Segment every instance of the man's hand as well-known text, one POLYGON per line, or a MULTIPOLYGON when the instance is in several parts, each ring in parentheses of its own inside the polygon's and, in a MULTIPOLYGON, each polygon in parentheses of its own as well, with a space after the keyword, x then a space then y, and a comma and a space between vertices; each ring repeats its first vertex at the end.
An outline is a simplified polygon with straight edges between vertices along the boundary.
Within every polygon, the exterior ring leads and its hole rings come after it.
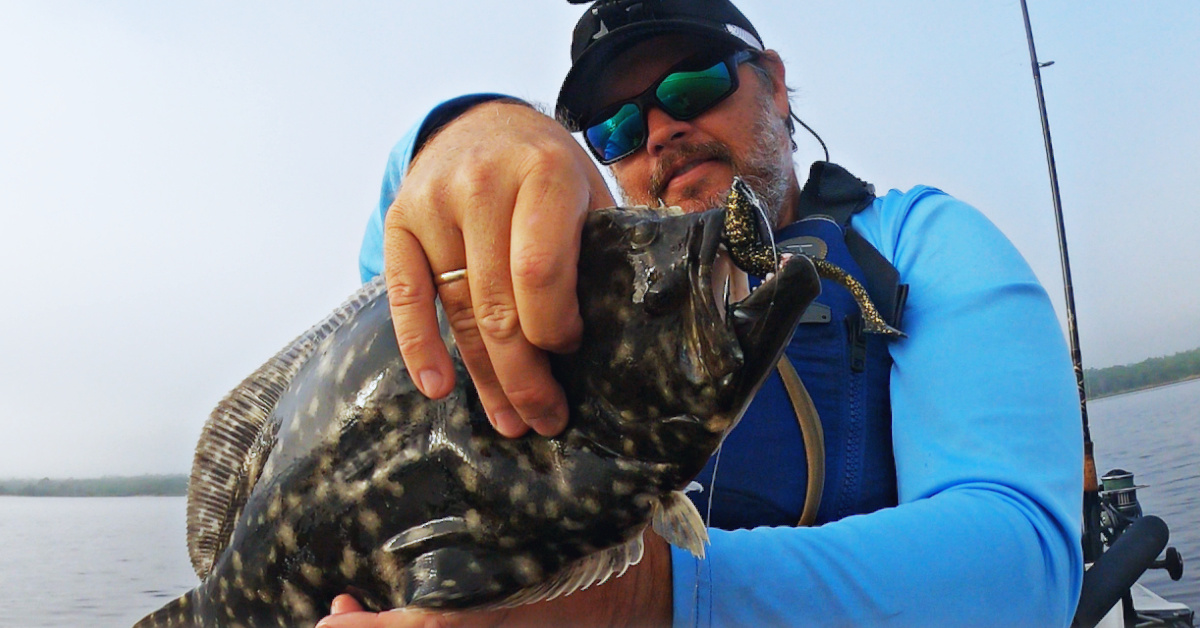
POLYGON ((557 122, 527 106, 508 102, 489 102, 472 108, 434 135, 417 155, 386 217, 384 231, 385 274, 398 345, 406 365, 421 391, 431 398, 442 398, 454 388, 454 373, 448 353, 438 333, 433 297, 440 296, 461 354, 493 426, 505 436, 518 436, 532 427, 540 434, 555 435, 565 427, 567 412, 565 396, 552 377, 545 351, 566 352, 577 347, 582 329, 575 289, 580 236, 586 211, 615 204, 600 173, 585 152, 557 122), (432 275, 466 267, 468 278, 435 287, 432 275))
POLYGON ((670 626, 673 614, 669 545, 651 530, 645 534, 645 554, 642 561, 628 570, 623 576, 551 601, 494 611, 439 614, 430 612, 401 610, 378 613, 365 612, 356 600, 348 595, 337 596, 331 606, 331 614, 320 621, 318 628, 433 628, 520 626, 575 626, 579 627, 648 626, 670 626))

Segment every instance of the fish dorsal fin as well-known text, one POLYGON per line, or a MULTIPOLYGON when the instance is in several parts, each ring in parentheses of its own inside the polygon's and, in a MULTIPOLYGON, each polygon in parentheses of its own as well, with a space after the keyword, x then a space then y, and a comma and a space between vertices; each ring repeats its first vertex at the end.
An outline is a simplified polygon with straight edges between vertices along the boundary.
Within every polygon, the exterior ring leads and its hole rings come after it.
POLYGON ((207 575, 228 541, 241 510, 262 469, 270 449, 267 421, 283 393, 319 344, 366 305, 387 290, 383 278, 377 278, 363 286, 330 315, 301 335, 264 364, 220 401, 204 426, 197 446, 189 483, 187 510, 188 551, 195 572, 202 578, 207 575))
POLYGON ((669 543, 687 550, 698 558, 703 558, 708 540, 707 529, 693 502, 681 491, 674 491, 665 495, 655 504, 652 521, 654 530, 669 543))
POLYGON ((497 606, 501 608, 513 607, 548 600, 596 585, 602 584, 611 578, 623 575, 628 568, 640 562, 644 553, 643 532, 638 532, 634 537, 624 543, 581 558, 542 584, 524 589, 505 599, 497 606))

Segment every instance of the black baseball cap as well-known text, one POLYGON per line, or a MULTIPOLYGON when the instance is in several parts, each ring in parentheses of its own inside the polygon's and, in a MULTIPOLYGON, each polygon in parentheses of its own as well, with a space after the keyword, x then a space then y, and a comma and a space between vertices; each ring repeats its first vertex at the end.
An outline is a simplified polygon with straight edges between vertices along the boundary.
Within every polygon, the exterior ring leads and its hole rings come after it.
MULTIPOLYGON (((597 84, 596 75, 611 60, 633 44, 661 34, 678 33, 693 35, 736 49, 765 50, 760 36, 746 17, 728 0, 597 0, 579 20, 574 30, 571 48, 572 66, 563 82, 556 108, 557 116, 573 130, 580 129, 589 110, 599 104, 590 102, 592 86, 597 84)), ((568 0, 573 4, 582 4, 589 0, 568 0)))

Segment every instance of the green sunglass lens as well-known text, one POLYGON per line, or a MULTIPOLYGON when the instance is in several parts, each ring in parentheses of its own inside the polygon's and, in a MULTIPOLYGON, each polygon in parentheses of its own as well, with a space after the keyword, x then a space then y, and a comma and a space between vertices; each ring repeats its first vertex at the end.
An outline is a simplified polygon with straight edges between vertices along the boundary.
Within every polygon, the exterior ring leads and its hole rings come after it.
MULTIPOLYGON (((734 88, 734 79, 731 75, 729 63, 720 61, 704 69, 676 71, 665 76, 654 89, 654 101, 671 116, 679 120, 689 120, 699 115, 730 94, 734 88)), ((646 142, 646 129, 644 117, 638 103, 653 106, 644 94, 635 99, 620 106, 613 114, 599 122, 588 127, 584 134, 590 147, 603 163, 611 163, 631 154, 646 142)))
POLYGON ((675 72, 664 78, 655 93, 664 108, 676 119, 688 119, 701 113, 727 94, 731 88, 732 82, 728 67, 723 61, 703 70, 675 72))
POLYGON ((589 144, 602 157, 602 161, 613 160, 625 155, 641 145, 644 133, 639 110, 635 103, 626 103, 611 116, 603 121, 588 128, 585 133, 589 144))

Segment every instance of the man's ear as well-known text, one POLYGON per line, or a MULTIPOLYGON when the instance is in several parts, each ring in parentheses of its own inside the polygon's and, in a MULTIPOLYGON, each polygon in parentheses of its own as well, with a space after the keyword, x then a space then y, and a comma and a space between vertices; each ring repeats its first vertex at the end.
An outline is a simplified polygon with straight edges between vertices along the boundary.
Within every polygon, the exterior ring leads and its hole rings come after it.
POLYGON ((766 69, 771 78, 772 88, 772 97, 775 105, 785 118, 790 110, 788 90, 786 84, 785 70, 784 65, 778 53, 772 49, 768 49, 759 54, 759 64, 766 69))

